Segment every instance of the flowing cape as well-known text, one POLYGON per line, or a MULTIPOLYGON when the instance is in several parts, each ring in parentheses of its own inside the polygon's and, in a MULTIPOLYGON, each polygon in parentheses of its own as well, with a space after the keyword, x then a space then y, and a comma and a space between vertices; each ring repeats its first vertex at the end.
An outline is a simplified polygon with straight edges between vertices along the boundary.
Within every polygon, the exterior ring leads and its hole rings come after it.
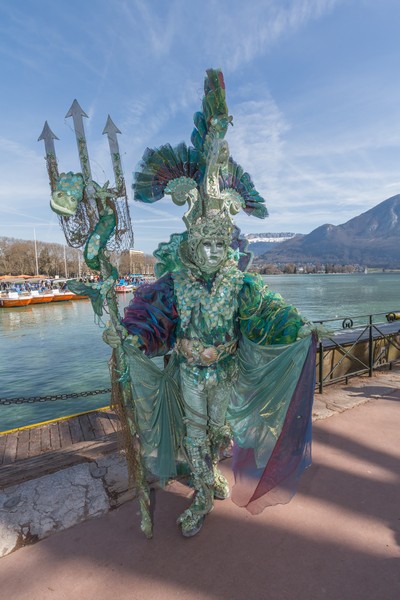
MULTIPOLYGON (((233 467, 236 481, 232 496, 233 501, 253 513, 261 512, 268 505, 287 502, 294 493, 298 479, 311 460, 311 412, 315 378, 315 339, 310 337, 285 345, 260 346, 242 336, 239 345, 239 365, 240 373, 228 411, 228 419, 232 427, 234 438, 233 467)), ((185 432, 183 404, 180 387, 179 363, 174 352, 164 371, 150 359, 126 341, 124 349, 129 368, 134 401, 145 462, 150 472, 157 476, 164 483, 179 474, 179 449, 185 432)))
POLYGON ((233 468, 235 479, 235 485, 232 491, 232 500, 253 514, 257 514, 270 505, 287 503, 294 494, 301 474, 311 463, 311 422, 315 380, 316 336, 310 336, 287 345, 260 346, 243 337, 238 348, 239 376, 228 411, 228 420, 232 427, 234 439, 233 468))
POLYGON ((134 406, 132 407, 135 412, 138 425, 142 451, 146 466, 151 473, 159 478, 162 484, 178 475, 178 467, 179 451, 185 432, 183 403, 180 388, 179 366, 177 362, 177 355, 173 353, 165 369, 160 369, 154 361, 149 358, 139 350, 125 342, 124 347, 125 355, 129 368, 134 406))

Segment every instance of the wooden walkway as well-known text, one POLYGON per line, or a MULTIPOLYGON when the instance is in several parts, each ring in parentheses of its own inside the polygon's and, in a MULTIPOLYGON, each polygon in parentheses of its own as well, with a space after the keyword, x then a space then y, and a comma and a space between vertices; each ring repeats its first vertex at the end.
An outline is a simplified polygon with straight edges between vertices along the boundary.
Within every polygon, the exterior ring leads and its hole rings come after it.
POLYGON ((97 456, 117 450, 117 433, 119 426, 118 418, 114 412, 110 411, 97 411, 59 421, 0 435, 0 487, 14 484, 27 479, 34 478, 67 466, 93 459, 97 456))

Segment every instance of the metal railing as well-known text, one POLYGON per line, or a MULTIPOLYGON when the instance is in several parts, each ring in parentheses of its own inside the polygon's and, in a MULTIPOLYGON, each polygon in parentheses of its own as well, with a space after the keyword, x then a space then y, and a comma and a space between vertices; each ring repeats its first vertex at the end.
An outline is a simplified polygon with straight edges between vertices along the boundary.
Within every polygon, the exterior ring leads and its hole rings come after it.
POLYGON ((391 311, 387 313, 377 313, 373 314, 314 321, 315 324, 321 325, 329 331, 319 342, 317 350, 317 379, 316 386, 321 394, 325 386, 345 380, 346 382, 351 377, 367 373, 371 377, 374 370, 388 364, 391 369, 392 364, 400 359, 400 316, 400 311, 391 311))

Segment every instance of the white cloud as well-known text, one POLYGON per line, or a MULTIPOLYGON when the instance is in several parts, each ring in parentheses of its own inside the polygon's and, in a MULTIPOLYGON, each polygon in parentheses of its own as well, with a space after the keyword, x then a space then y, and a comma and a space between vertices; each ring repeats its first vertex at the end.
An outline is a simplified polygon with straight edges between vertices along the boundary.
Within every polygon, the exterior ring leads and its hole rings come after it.
POLYGON ((256 100, 243 102, 233 107, 234 115, 234 127, 230 129, 227 137, 233 158, 252 176, 256 187, 260 193, 266 193, 278 183, 284 152, 284 136, 290 127, 285 117, 269 93, 257 94, 260 99, 256 100))
POLYGON ((125 12, 132 22, 137 26, 139 16, 141 22, 141 26, 145 31, 154 54, 158 56, 163 56, 169 52, 174 38, 178 32, 180 3, 171 0, 167 3, 168 9, 165 13, 159 10, 144 0, 135 0, 131 10, 126 3, 124 6, 125 12))
POLYGON ((338 4, 338 0, 291 0, 284 6, 277 2, 255 2, 247 3, 246 10, 242 10, 242 2, 236 4, 237 10, 232 11, 225 5, 219 2, 211 3, 213 18, 209 18, 209 27, 217 29, 210 37, 216 39, 218 43, 212 46, 214 53, 224 65, 226 72, 232 72, 237 70, 263 54, 284 36, 288 36, 303 27, 309 22, 319 19, 332 11, 334 7, 338 4), (236 36, 231 32, 237 32, 236 36))

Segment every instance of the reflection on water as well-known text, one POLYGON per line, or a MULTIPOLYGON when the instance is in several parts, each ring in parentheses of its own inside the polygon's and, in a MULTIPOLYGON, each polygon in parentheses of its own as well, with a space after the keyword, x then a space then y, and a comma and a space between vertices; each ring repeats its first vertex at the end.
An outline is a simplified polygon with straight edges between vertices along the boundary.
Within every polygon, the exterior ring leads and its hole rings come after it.
MULTIPOLYGON (((95 323, 91 304, 87 301, 71 301, 0 310, 0 398, 43 396, 110 388, 110 384, 107 364, 111 351, 101 338, 102 329, 95 323)), ((270 276, 264 278, 271 290, 280 292, 287 301, 298 307, 302 314, 312 320, 400 310, 400 274, 361 274, 357 275, 294 275, 270 276)), ((106 405, 109 400, 108 395, 21 405, 0 406, 0 431, 91 409, 106 405)), ((130 297, 118 296, 122 308, 129 301, 130 297)))
MULTIPOLYGON (((110 383, 107 365, 111 350, 101 340, 101 329, 95 322, 90 303, 86 301, 61 302, 33 306, 0 310, 0 351, 2 358, 0 365, 1 398, 44 396, 110 388, 110 383)), ((99 395, 85 398, 51 401, 20 405, 0 406, 0 431, 19 426, 104 406, 109 403, 109 395, 99 395)))
POLYGON ((0 314, 2 335, 1 344, 3 359, 0 366, 0 377, 2 384, 1 397, 45 395, 74 392, 89 389, 96 389, 93 384, 97 386, 101 380, 103 387, 109 387, 107 373, 104 377, 104 365, 109 355, 109 349, 101 340, 101 331, 94 321, 90 303, 81 301, 51 305, 40 305, 26 309, 2 309, 0 314))

